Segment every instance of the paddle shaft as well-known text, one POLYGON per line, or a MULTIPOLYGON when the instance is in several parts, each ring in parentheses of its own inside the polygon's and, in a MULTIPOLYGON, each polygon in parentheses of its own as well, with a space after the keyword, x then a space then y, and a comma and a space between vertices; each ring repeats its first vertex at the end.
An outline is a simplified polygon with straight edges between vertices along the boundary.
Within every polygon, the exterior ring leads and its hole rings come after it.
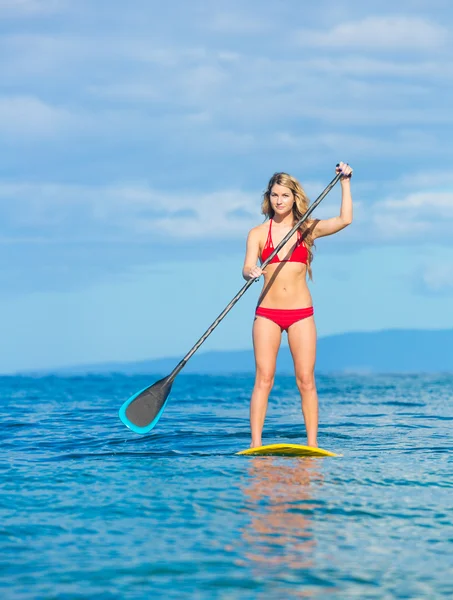
MULTIPOLYGON (((245 284, 215 320, 211 325, 169 375, 166 379, 171 384, 178 374, 184 367, 188 361, 204 342, 248 289, 257 279, 250 279, 245 284)), ((319 196, 311 205, 306 212, 288 233, 284 237, 267 259, 262 263, 261 268, 264 269, 272 260, 289 240, 292 236, 311 214, 325 197, 341 178, 342 174, 340 172, 329 184, 319 196)))

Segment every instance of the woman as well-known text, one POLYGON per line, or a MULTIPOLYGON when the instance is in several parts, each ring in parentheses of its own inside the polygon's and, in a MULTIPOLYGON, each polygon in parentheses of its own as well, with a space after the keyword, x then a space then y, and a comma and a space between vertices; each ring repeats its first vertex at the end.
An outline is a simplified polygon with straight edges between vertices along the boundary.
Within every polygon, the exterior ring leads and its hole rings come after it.
POLYGON ((267 408, 268 398, 274 382, 277 355, 283 330, 287 331, 289 345, 294 363, 297 386, 301 395, 303 415, 307 433, 308 446, 317 447, 318 411, 318 401, 314 374, 316 350, 316 333, 311 295, 306 282, 307 272, 311 279, 312 246, 315 239, 336 233, 351 223, 353 214, 350 181, 352 169, 348 164, 341 162, 336 168, 337 173, 341 173, 342 200, 339 216, 323 220, 307 220, 263 271, 257 264, 259 258, 262 263, 308 209, 308 199, 300 183, 287 173, 276 173, 270 180, 262 201, 262 212, 270 219, 249 231, 243 271, 243 276, 246 280, 264 275, 264 286, 258 302, 253 329, 253 340, 256 368, 256 377, 250 405, 251 447, 262 446, 262 432, 267 408))

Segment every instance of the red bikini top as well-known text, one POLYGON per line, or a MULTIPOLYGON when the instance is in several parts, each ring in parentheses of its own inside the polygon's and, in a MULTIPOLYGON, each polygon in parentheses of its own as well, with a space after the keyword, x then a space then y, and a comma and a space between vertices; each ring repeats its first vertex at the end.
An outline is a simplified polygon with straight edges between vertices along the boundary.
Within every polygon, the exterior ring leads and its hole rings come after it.
MULTIPOLYGON (((303 241, 301 233, 299 229, 297 232, 298 238, 295 246, 291 254, 289 259, 280 260, 276 254, 269 264, 284 262, 297 262, 307 264, 308 260, 308 251, 303 241)), ((261 262, 263 263, 270 255, 274 249, 271 232, 273 219, 270 219, 269 230, 267 239, 261 255, 261 262)))

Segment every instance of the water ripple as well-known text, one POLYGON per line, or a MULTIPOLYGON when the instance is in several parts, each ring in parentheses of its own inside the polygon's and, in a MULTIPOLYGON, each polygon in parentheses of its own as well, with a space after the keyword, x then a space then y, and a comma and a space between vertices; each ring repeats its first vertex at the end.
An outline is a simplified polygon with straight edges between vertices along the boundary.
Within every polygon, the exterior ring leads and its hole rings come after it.
MULTIPOLYGON (((298 598, 449 598, 453 597, 450 558, 453 552, 451 421, 453 417, 453 376, 443 375, 319 376, 320 416, 320 445, 341 453, 344 458, 319 460, 308 458, 243 458, 234 454, 249 444, 248 403, 254 380, 249 376, 225 377, 178 376, 163 418, 149 436, 137 436, 123 427, 116 414, 125 397, 151 383, 148 378, 119 376, 93 377, 0 378, 1 423, 2 515, 0 545, 4 559, 0 577, 4 597, 21 600, 41 598, 216 598, 267 599, 298 598)), ((279 377, 271 396, 265 430, 265 442, 305 443, 299 396, 292 377, 279 377)))

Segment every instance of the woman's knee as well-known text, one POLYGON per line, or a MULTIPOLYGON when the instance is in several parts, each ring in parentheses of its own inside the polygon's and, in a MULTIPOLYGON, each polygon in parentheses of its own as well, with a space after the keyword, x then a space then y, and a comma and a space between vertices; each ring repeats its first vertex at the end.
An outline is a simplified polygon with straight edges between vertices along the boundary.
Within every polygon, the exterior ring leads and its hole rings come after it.
POLYGON ((266 370, 258 369, 256 373, 255 384, 257 386, 260 388, 269 390, 273 387, 275 371, 273 370, 266 370))
POLYGON ((312 370, 307 372, 302 372, 296 373, 296 378, 297 386, 300 392, 307 392, 315 390, 316 388, 314 372, 312 370))

